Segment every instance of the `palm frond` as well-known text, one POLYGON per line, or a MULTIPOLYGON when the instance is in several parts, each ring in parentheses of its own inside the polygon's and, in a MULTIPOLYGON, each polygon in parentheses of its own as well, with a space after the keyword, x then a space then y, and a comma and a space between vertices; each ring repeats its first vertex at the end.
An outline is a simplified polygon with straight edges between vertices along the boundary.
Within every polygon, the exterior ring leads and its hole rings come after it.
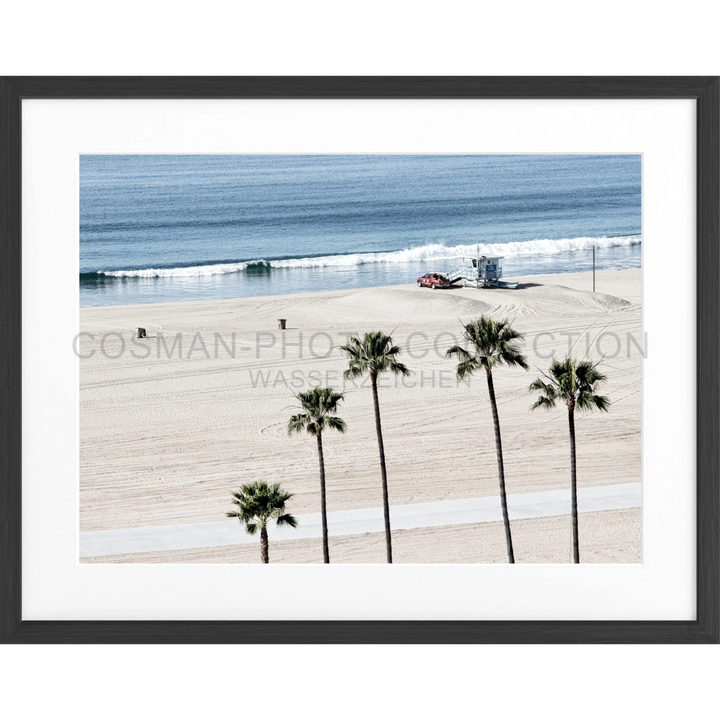
POLYGON ((397 375, 408 376, 411 374, 409 369, 404 364, 393 359, 389 364, 388 368, 392 372, 397 375))
POLYGON ((500 356, 491 354, 484 356, 479 357, 479 364, 488 370, 491 370, 497 365, 503 364, 500 356))
POLYGON ((319 387, 301 393, 297 393, 296 398, 305 412, 291 416, 288 425, 289 434, 305 430, 310 434, 315 435, 327 427, 339 429, 337 424, 330 423, 330 419, 334 417, 340 403, 344 398, 344 393, 335 391, 331 388, 319 387))
POLYGON ((575 370, 578 380, 578 384, 589 387, 593 387, 607 380, 606 376, 597 369, 597 365, 586 361, 578 362, 575 370))
POLYGON ((553 386, 546 384, 542 379, 538 378, 530 384, 528 389, 531 391, 540 391, 545 393, 554 392, 553 386))
POLYGON ((326 423, 327 427, 336 430, 341 433, 345 433, 347 428, 346 422, 340 418, 333 416, 326 416, 326 423))
POLYGON ((470 360, 472 357, 470 353, 464 348, 460 346, 456 345, 449 348, 446 352, 446 357, 450 357, 454 355, 463 360, 470 360))
POLYGON ((534 402, 530 409, 536 409, 541 408, 549 409, 555 406, 556 402, 555 399, 548 396, 543 395, 539 396, 535 403, 534 402))
POLYGON ((596 408, 602 411, 608 412, 611 404, 612 404, 610 400, 606 396, 594 395, 593 400, 596 408))
POLYGON ((401 353, 401 348, 393 344, 391 335, 387 335, 381 331, 365 332, 362 338, 358 336, 352 336, 346 345, 341 346, 340 350, 345 353, 348 359, 348 367, 344 374, 345 379, 353 379, 368 373, 374 376, 387 372, 406 376, 410 374, 410 370, 401 362, 397 361, 397 355, 401 353))
POLYGON ((355 359, 357 360, 363 357, 364 353, 362 344, 357 336, 352 336, 349 340, 347 344, 340 347, 339 349, 347 354, 351 359, 355 359))
POLYGON ((344 377, 347 379, 353 379, 359 377, 363 375, 367 372, 367 364, 357 360, 351 360, 348 368, 344 373, 344 377))
POLYGON ((288 434, 298 433, 307 428, 307 425, 310 420, 309 416, 306 414, 298 414, 291 417, 288 423, 288 434))
POLYGON ((472 375, 475 371, 479 369, 480 365, 475 358, 470 357, 468 360, 460 362, 456 367, 456 376, 458 380, 463 380, 472 375))
POLYGON ((496 324, 496 330, 498 337, 501 342, 508 343, 518 340, 522 340, 524 336, 510 324, 509 320, 506 319, 496 324))
POLYGON ((269 519, 285 514, 285 504, 294 495, 283 490, 279 483, 269 483, 265 481, 257 481, 250 484, 244 484, 238 491, 231 493, 232 501, 239 509, 226 513, 227 517, 237 518, 244 526, 247 533, 251 535, 255 534, 259 528, 265 527, 269 519))
POLYGON ((298 525, 297 519, 292 515, 288 513, 277 516, 276 520, 276 524, 279 526, 286 525, 295 529, 298 525))
MULTIPOLYGON (((538 379, 529 386, 530 391, 540 391, 554 406, 555 400, 563 400, 571 410, 576 408, 582 411, 597 409, 608 412, 610 404, 609 398, 596 394, 596 385, 606 381, 606 376, 597 369, 597 365, 587 361, 581 361, 567 356, 562 360, 552 359, 549 370, 549 374, 543 373, 548 382, 538 379)), ((547 406, 547 403, 540 398, 531 408, 547 406)))
POLYGON ((576 406, 582 411, 596 409, 606 412, 609 411, 610 401, 606 396, 597 395, 591 392, 584 392, 579 393, 576 403, 576 406))
POLYGON ((457 379, 462 379, 481 367, 486 368, 489 372, 498 365, 519 366, 527 371, 528 367, 527 361, 516 341, 523 340, 523 335, 513 328, 508 320, 495 321, 491 318, 484 315, 463 325, 463 337, 469 342, 470 351, 458 345, 453 346, 446 351, 446 357, 451 356, 457 357, 459 361, 456 370, 457 379))
POLYGON ((500 356, 503 362, 509 366, 518 366, 525 370, 529 369, 528 363, 525 357, 517 348, 504 344, 500 351, 500 356))

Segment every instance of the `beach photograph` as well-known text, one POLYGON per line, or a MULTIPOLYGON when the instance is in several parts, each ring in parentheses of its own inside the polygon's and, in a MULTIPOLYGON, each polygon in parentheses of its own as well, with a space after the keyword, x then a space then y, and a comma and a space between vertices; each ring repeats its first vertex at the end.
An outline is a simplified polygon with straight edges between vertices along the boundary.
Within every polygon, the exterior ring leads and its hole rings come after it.
POLYGON ((79 362, 79 562, 86 563, 642 563, 642 363, 647 350, 642 325, 642 159, 640 155, 80 155, 79 331, 73 346, 79 362))

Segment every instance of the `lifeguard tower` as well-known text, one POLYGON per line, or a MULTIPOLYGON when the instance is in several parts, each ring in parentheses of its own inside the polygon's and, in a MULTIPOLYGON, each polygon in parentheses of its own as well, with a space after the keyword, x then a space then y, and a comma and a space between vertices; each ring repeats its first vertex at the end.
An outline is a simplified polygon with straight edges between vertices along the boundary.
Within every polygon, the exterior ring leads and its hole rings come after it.
POLYGON ((462 265, 447 274, 451 282, 463 281, 463 287, 472 286, 478 288, 504 288, 513 289, 517 287, 517 283, 507 283, 501 280, 502 276, 502 256, 487 256, 478 254, 476 258, 462 257, 462 265))

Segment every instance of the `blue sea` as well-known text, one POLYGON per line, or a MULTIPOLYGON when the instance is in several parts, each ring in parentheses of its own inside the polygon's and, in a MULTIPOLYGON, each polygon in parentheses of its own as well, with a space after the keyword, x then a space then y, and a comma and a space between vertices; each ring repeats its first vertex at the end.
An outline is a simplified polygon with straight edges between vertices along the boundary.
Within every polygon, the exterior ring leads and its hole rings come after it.
POLYGON ((410 283, 426 272, 452 270, 464 255, 490 254, 503 255, 503 277, 584 271, 592 268, 592 248, 595 244, 598 270, 640 267, 641 259, 641 157, 634 155, 85 155, 80 158, 80 305, 93 306, 244 297, 410 283))

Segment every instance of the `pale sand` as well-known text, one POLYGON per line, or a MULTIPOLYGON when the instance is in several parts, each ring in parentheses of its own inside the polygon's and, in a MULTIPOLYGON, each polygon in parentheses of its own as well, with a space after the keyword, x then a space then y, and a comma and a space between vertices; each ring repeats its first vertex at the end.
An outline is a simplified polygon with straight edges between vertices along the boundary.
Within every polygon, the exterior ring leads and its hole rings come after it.
MULTIPOLYGON (((393 563, 507 563, 507 555, 502 522, 393 531, 393 563)), ((579 529, 581 544, 581 559, 583 563, 640 563, 641 510, 637 508, 580 514, 579 529)), ((517 563, 571 563, 571 519, 568 515, 544 518, 516 520, 512 522, 513 541, 517 563)), ((254 544, 87 558, 82 559, 82 563, 260 563, 260 545, 254 544)), ((329 542, 331 563, 386 563, 384 535, 379 532, 333 538, 329 542)), ((313 540, 270 542, 270 562, 275 563, 316 563, 323 558, 320 538, 313 540)))
MULTIPOLYGON (((628 351, 627 332, 641 341, 641 270, 598 272, 597 294, 593 295, 591 274, 531 276, 520 290, 459 289, 435 291, 404 286, 246 299, 81 309, 81 331, 94 333, 97 339, 82 338, 81 353, 96 349, 102 333, 120 332, 128 344, 134 327, 147 327, 150 358, 134 359, 127 348, 121 359, 111 360, 98 353, 80 363, 80 531, 220 520, 230 507, 229 495, 240 483, 262 478, 281 481, 294 495, 289 508, 298 514, 319 511, 318 471, 315 443, 309 435, 287 437, 286 423, 296 404, 292 393, 307 387, 289 387, 293 370, 306 382, 311 371, 339 388, 346 362, 338 351, 325 358, 313 357, 308 344, 313 333, 330 333, 334 346, 343 343, 345 335, 375 329, 391 332, 402 347, 414 331, 429 337, 410 340, 414 354, 429 350, 424 358, 400 357, 415 373, 404 386, 387 377, 380 391, 391 505, 493 495, 498 492, 494 436, 484 377, 474 379, 470 388, 454 383, 454 361, 437 356, 432 347, 437 335, 450 331, 459 337, 460 323, 484 313, 509 319, 526 336, 531 371, 501 368, 495 373, 509 493, 525 493, 569 486, 567 422, 565 409, 530 412, 528 385, 550 362, 533 351, 534 339, 539 353, 568 352, 568 332, 575 333, 573 353, 583 357, 590 339, 590 359, 601 359, 594 340, 603 333, 615 332, 621 340, 621 353, 601 363, 610 380, 603 388, 614 404, 608 414, 593 413, 577 416, 579 485, 586 486, 640 481, 641 355, 633 344, 628 351), (195 346, 192 359, 156 358, 158 331, 170 340, 181 331, 186 358, 196 332, 202 333, 210 358, 195 346), (227 343, 236 332, 236 360, 221 347, 215 359, 212 334, 218 332, 227 343), (274 333, 276 346, 256 351, 257 333, 274 333), (254 387, 249 373, 271 373, 268 387, 254 387), (288 331, 276 330, 279 317, 288 317, 288 331), (294 345, 303 333, 303 357, 294 345)), ((341 414, 348 424, 348 435, 326 434, 325 445, 329 510, 374 507, 382 502, 370 390, 349 385, 341 414)), ((360 552, 344 537, 332 559, 374 562, 374 551, 360 552)), ((428 547, 425 561, 437 561, 446 554, 444 535, 436 530, 408 531, 438 538, 436 551, 428 547)), ((517 549, 543 561, 544 530, 528 533, 529 548, 517 549)), ((628 557, 639 557, 640 533, 638 523, 628 546, 628 557)), ((328 337, 316 336, 315 355, 326 353, 328 337)), ((110 337, 105 346, 109 355, 120 347, 119 337, 110 337)), ((615 340, 607 335, 601 351, 615 353, 615 340)), ((608 516, 608 547, 614 546, 616 533, 608 516)), ((439 336, 436 346, 443 352, 454 340, 439 336)))

